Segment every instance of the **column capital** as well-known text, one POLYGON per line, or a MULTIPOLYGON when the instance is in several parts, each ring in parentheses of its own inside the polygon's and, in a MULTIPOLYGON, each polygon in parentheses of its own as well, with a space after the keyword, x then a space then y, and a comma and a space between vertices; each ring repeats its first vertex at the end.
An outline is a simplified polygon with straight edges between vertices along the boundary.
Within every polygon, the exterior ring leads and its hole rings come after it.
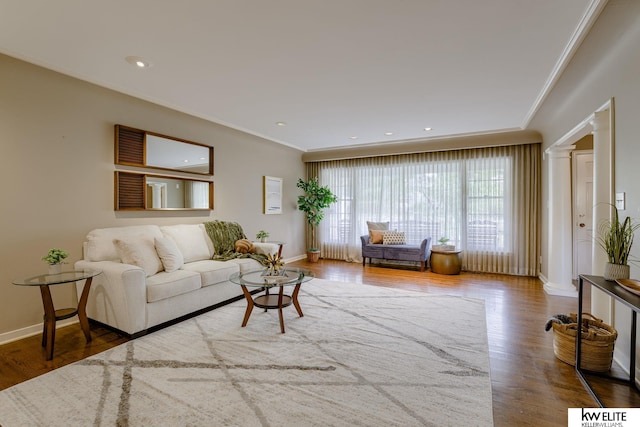
POLYGON ((592 118, 589 122, 593 129, 591 133, 595 135, 598 131, 599 132, 605 131, 609 129, 609 110, 600 111, 595 113, 592 118))
POLYGON ((569 158, 572 151, 575 150, 576 145, 561 145, 559 146, 550 147, 545 151, 549 156, 551 158, 569 158))

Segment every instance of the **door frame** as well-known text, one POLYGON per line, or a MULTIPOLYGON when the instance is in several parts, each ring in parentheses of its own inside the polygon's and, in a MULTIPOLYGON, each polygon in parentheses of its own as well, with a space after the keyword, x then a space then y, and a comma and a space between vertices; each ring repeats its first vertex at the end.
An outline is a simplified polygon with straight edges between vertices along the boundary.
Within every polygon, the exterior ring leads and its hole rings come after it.
MULTIPOLYGON (((579 242, 577 238, 578 224, 580 220, 578 216, 577 208, 578 206, 577 199, 578 193, 577 189, 580 184, 578 174, 578 157, 588 155, 593 159, 594 152, 592 148, 587 150, 574 150, 572 153, 572 202, 573 210, 572 208, 573 240, 573 279, 578 280, 578 253, 577 249, 579 242)), ((591 205, 591 217, 593 218, 594 209, 591 205)), ((593 239, 591 242, 591 255, 593 252, 593 239)), ((593 221, 589 226, 593 233, 593 221)))

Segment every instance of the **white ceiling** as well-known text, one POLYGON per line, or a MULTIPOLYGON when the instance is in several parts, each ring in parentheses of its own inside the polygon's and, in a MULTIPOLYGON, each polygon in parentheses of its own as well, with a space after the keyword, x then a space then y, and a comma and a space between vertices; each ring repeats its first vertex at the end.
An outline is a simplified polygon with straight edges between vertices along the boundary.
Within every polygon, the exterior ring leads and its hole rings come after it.
POLYGON ((605 0, 143 0, 0 0, 0 52, 112 89, 306 151, 520 129, 525 127, 605 4, 605 0), (124 59, 128 56, 140 56, 153 64, 149 69, 137 69, 124 59))

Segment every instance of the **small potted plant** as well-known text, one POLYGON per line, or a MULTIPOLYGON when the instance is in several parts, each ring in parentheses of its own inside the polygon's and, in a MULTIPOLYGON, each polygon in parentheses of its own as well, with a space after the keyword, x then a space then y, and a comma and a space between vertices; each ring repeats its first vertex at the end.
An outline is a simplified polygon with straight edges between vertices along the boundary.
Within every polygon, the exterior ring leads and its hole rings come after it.
POLYGON ((317 262, 320 256, 320 250, 317 245, 316 238, 316 229, 324 217, 324 212, 331 204, 336 202, 337 198, 327 186, 321 186, 318 182, 317 177, 306 181, 299 179, 296 186, 301 189, 304 194, 298 197, 298 209, 304 212, 309 226, 311 230, 311 245, 307 250, 307 259, 311 262, 317 262))
POLYGON ((624 221, 620 223, 618 210, 613 206, 613 218, 602 222, 598 228, 598 235, 596 240, 600 247, 606 252, 608 260, 603 276, 607 280, 612 281, 630 277, 630 267, 628 263, 629 256, 634 237, 635 231, 640 228, 640 224, 634 223, 630 217, 626 217, 624 221))
POLYGON ((260 240, 260 242, 264 243, 269 236, 270 235, 267 231, 263 230, 261 230, 256 234, 256 238, 260 240))
POLYGON ((49 249, 49 253, 41 259, 49 265, 49 274, 57 274, 61 272, 61 264, 63 264, 65 259, 70 255, 64 250, 56 248, 49 249))

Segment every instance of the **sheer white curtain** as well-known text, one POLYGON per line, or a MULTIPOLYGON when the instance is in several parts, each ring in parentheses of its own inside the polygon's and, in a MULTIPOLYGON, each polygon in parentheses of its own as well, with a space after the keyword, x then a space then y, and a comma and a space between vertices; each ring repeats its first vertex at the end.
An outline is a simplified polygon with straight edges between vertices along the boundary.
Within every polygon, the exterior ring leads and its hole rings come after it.
POLYGON ((442 237, 448 238, 458 248, 463 250, 463 268, 467 270, 523 275, 536 275, 539 251, 540 144, 511 146, 323 162, 308 163, 308 177, 317 176, 321 184, 329 186, 339 199, 329 210, 317 231, 323 257, 351 261, 361 261, 360 236, 367 233, 366 221, 389 221, 391 229, 405 232, 408 243, 418 243, 426 237, 432 237, 432 244, 442 237))
POLYGON ((192 208, 209 208, 209 184, 205 182, 184 180, 185 190, 185 207, 192 208))

